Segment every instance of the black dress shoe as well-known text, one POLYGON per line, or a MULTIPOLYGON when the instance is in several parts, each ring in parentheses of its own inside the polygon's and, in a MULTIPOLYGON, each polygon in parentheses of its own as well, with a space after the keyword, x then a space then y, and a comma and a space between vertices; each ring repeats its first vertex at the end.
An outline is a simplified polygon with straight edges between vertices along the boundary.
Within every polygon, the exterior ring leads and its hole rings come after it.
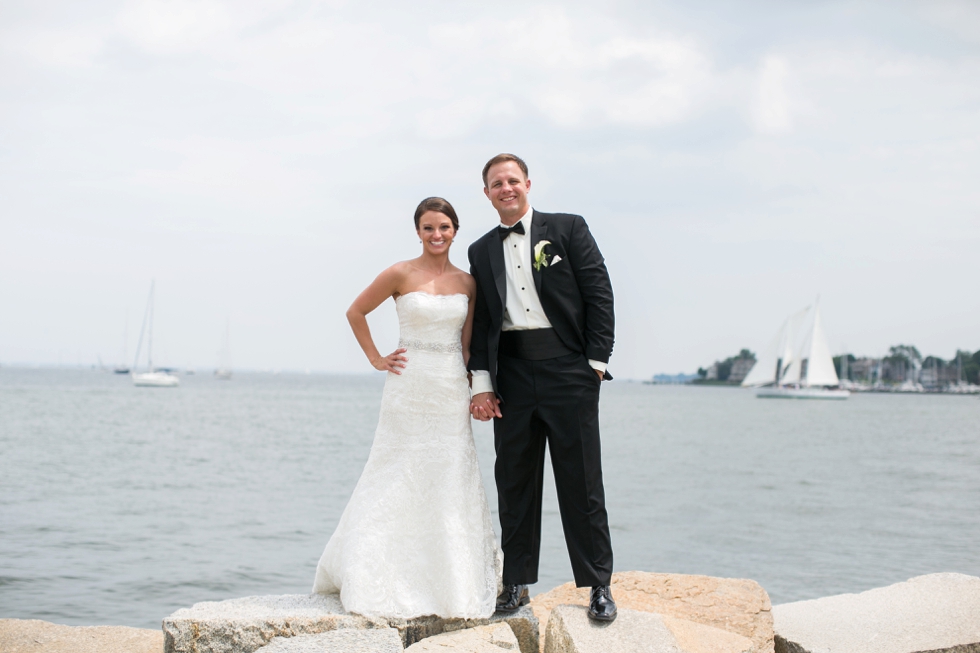
POLYGON ((617 615, 617 607, 611 595, 611 588, 608 586, 595 586, 591 591, 588 615, 591 620, 602 622, 610 622, 614 621, 617 615))
POLYGON ((496 612, 511 613, 517 611, 520 607, 529 603, 529 594, 527 585, 505 585, 502 593, 498 596, 496 606, 496 612))

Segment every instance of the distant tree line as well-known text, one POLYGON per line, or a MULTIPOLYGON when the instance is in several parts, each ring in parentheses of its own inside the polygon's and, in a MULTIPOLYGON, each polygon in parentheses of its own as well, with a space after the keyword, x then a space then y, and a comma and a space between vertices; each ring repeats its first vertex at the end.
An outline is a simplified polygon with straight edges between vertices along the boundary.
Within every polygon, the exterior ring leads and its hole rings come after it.
POLYGON ((980 350, 972 353, 965 350, 958 350, 953 358, 945 359, 932 355, 923 357, 916 346, 900 344, 889 348, 888 354, 880 358, 860 357, 849 354, 834 357, 834 363, 839 376, 843 379, 855 381, 867 380, 873 377, 885 383, 898 383, 908 380, 921 380, 924 376, 931 384, 939 386, 962 382, 973 384, 980 384, 980 350), (846 359, 848 365, 842 366, 846 359))
MULTIPOLYGON (((980 350, 973 352, 959 349, 952 359, 944 359, 931 355, 924 358, 914 345, 899 344, 889 348, 888 354, 880 358, 856 357, 852 353, 833 357, 835 367, 840 378, 854 381, 875 380, 885 383, 901 383, 907 380, 918 381, 934 386, 944 386, 961 382, 980 385, 980 350), (845 359, 848 365, 842 366, 845 359)), ((717 362, 706 368, 698 368, 695 383, 741 383, 756 361, 756 355, 748 349, 743 349, 736 355, 717 362)))
POLYGON ((757 359, 755 354, 748 349, 743 348, 736 356, 729 357, 722 361, 717 361, 707 368, 698 368, 697 373, 699 378, 695 382, 741 383, 757 359))

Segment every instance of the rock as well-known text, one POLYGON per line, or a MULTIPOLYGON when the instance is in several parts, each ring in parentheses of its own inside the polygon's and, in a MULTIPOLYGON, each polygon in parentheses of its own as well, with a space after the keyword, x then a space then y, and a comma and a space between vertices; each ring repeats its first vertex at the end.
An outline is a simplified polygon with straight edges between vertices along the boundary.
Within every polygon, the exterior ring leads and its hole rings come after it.
POLYGON ((252 653, 275 638, 317 634, 337 630, 367 630, 391 627, 398 630, 403 646, 407 647, 422 639, 446 632, 506 621, 516 636, 523 653, 537 653, 539 649, 539 628, 537 620, 530 608, 525 607, 511 615, 472 620, 462 619, 448 619, 432 616, 409 619, 371 619, 344 611, 338 596, 316 594, 248 597, 218 602, 204 602, 175 612, 164 620, 165 653, 252 653))
POLYGON ((505 623, 498 622, 493 624, 440 634, 420 641, 407 648, 405 653, 501 653, 505 651, 519 652, 519 643, 512 629, 505 623))
POLYGON ((276 637, 267 645, 257 649, 257 653, 402 653, 403 649, 401 638, 397 630, 390 628, 381 628, 368 630, 338 630, 312 635, 300 635, 293 637, 276 637))
POLYGON ((754 650, 754 642, 748 638, 730 631, 664 615, 659 615, 673 635, 679 648, 686 653, 743 653, 754 650))
MULTIPOLYGON (((657 613, 665 617, 665 623, 671 623, 671 618, 719 629, 746 638, 751 642, 748 653, 772 653, 774 649, 772 620, 770 600, 765 590, 754 581, 743 579, 730 579, 704 576, 639 572, 616 572, 612 578, 612 594, 620 609, 657 613)), ((573 583, 568 583, 532 598, 531 606, 545 633, 550 611, 559 604, 588 605, 589 588, 575 588, 573 583)), ((682 640, 692 628, 679 623, 676 633, 682 640)))
POLYGON ((588 619, 587 608, 582 606, 560 605, 552 610, 548 623, 544 653, 742 653, 752 648, 752 641, 734 633, 696 623, 652 613, 620 608, 618 618, 610 624, 597 624, 588 619))
POLYGON ((0 619, 0 650, 4 653, 159 653, 163 645, 163 636, 161 631, 117 626, 71 627, 38 620, 0 619))
POLYGON ((382 628, 388 625, 344 612, 338 596, 310 595, 258 596, 215 602, 196 603, 193 607, 176 611, 163 621, 166 653, 252 653, 276 637, 293 637, 297 635, 314 634, 340 629, 361 629, 382 628))
POLYGON ((496 623, 507 623, 519 642, 521 653, 539 653, 540 632, 537 618, 529 607, 524 606, 511 615, 495 614, 488 619, 474 619, 444 618, 432 616, 415 618, 410 620, 390 619, 384 621, 388 626, 398 629, 401 634, 403 643, 407 647, 426 638, 446 632, 451 632, 496 623))
POLYGON ((549 616, 544 649, 544 653, 680 653, 675 640, 659 615, 620 608, 617 618, 613 623, 600 625, 592 623, 587 616, 587 608, 582 606, 560 605, 553 608, 549 616))
POLYGON ((845 594, 775 606, 773 612, 775 623, 777 653, 813 653, 829 651, 836 653, 911 653, 930 652, 971 653, 980 651, 980 578, 954 573, 939 573, 916 577, 904 582, 855 594, 845 594))

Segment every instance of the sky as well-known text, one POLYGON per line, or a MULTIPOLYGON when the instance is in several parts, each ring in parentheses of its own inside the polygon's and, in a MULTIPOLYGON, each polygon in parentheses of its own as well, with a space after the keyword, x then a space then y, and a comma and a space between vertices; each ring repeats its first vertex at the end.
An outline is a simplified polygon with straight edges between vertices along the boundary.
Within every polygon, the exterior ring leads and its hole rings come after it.
MULTIPOLYGON (((619 379, 691 371, 746 348, 762 350, 787 316, 819 299, 831 349, 876 357, 901 342, 948 359, 959 349, 980 350, 980 82, 980 4, 973 2, 430 2, 100 1, 80 3, 7 0, 0 4, 0 364, 118 364, 133 357, 151 280, 156 280, 155 364, 214 368, 227 323, 234 368, 370 372, 343 315, 350 302, 383 268, 420 252, 411 217, 421 198, 439 194, 454 203, 462 225, 450 258, 464 268, 468 244, 498 223, 479 178, 484 161, 501 151, 518 153, 529 164, 534 208, 584 215, 606 259, 616 295, 617 339, 609 370, 619 379)), ((397 346, 396 317, 390 300, 368 319, 382 352, 397 346)))

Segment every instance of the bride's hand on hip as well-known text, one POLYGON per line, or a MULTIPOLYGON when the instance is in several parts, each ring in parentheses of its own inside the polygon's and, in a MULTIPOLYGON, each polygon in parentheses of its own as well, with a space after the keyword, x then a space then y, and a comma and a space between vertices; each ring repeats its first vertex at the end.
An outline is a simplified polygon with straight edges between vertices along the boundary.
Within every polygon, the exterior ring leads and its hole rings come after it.
POLYGON ((407 357, 403 355, 408 349, 400 348, 387 356, 380 356, 376 359, 371 361, 373 366, 380 371, 391 372, 397 374, 401 374, 400 370, 406 368, 407 357))

